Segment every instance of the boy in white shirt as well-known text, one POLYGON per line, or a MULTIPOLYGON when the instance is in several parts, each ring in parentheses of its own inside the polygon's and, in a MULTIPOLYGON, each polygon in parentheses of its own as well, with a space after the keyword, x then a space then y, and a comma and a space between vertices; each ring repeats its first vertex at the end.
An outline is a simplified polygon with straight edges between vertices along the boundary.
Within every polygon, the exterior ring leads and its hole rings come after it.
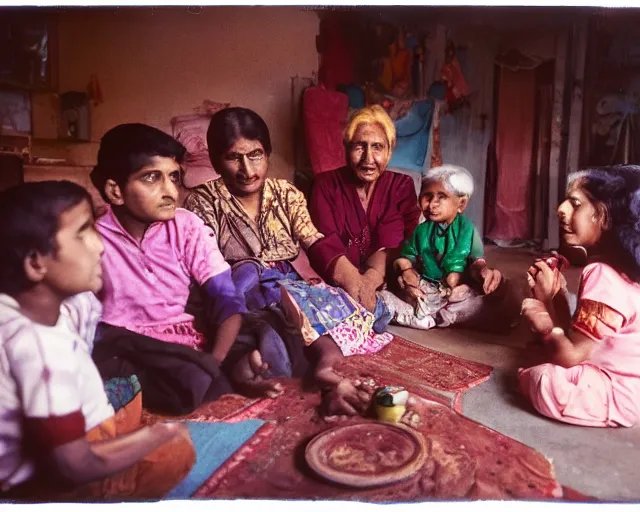
POLYGON ((117 437, 114 411, 107 398, 100 375, 91 358, 91 344, 101 308, 94 294, 102 288, 101 259, 104 247, 95 226, 91 200, 85 189, 70 182, 41 182, 21 185, 0 193, 0 360, 0 497, 25 498, 52 497, 64 490, 72 490, 67 496, 101 498, 121 496, 160 498, 187 474, 196 457, 186 427, 179 424, 157 424, 117 437), (172 458, 165 463, 158 455, 160 449, 172 458), (150 471, 163 473, 165 478, 150 478, 150 471))

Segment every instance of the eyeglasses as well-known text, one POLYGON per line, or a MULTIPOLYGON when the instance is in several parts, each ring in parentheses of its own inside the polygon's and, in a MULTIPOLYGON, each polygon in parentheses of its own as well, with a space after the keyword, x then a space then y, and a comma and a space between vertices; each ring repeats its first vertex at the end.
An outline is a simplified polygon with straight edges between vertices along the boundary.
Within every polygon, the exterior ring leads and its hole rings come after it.
POLYGON ((229 162, 235 162, 239 163, 243 161, 245 156, 246 156, 249 161, 254 163, 263 160, 266 156, 264 151, 261 149, 257 149, 247 153, 227 153, 224 157, 225 160, 229 162))
POLYGON ((376 153, 380 153, 387 149, 386 144, 380 142, 366 143, 368 142, 356 141, 358 142, 353 142, 349 144, 349 148, 351 151, 362 152, 366 150, 376 153))

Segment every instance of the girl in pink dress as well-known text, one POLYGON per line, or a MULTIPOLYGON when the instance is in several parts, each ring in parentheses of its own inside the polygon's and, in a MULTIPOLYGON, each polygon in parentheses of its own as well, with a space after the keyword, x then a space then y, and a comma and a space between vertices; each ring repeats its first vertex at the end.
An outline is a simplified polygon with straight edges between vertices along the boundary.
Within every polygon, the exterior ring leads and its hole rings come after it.
POLYGON ((566 295, 566 282, 560 272, 540 260, 529 270, 528 279, 534 298, 525 299, 521 310, 532 330, 540 335, 545 363, 518 371, 520 389, 541 414, 571 424, 599 427, 630 427, 637 423, 640 416, 640 166, 626 165, 580 171, 569 176, 567 197, 557 210, 565 242, 569 245, 585 247, 590 260, 581 274, 576 312, 571 314, 566 295))

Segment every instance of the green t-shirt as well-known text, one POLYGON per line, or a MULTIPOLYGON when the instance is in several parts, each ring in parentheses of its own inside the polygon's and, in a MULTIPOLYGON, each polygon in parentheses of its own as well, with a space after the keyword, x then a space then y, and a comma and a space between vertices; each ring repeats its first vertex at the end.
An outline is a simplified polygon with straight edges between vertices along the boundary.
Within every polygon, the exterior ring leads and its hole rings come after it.
POLYGON ((404 242, 401 248, 401 256, 410 260, 425 279, 440 280, 451 272, 462 272, 474 261, 483 257, 484 252, 482 240, 473 223, 464 216, 459 214, 450 225, 446 226, 432 221, 427 221, 418 225, 409 239, 404 242))

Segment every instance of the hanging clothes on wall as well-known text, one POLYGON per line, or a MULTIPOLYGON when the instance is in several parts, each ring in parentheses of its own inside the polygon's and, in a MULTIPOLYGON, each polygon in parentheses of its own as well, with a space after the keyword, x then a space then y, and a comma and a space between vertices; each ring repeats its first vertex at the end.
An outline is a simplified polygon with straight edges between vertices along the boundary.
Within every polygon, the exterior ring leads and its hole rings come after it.
POLYGON ((456 55, 456 50, 453 42, 449 41, 446 51, 445 60, 441 70, 441 79, 447 88, 446 96, 445 98, 450 110, 451 111, 461 105, 469 94, 470 90, 462 72, 460 64, 456 55))
POLYGON ((531 193, 533 138, 535 110, 536 76, 535 70, 525 70, 513 71, 508 67, 500 67, 496 143, 497 165, 498 169, 495 211, 493 224, 487 232, 487 236, 496 242, 527 239, 531 238, 531 193))
POLYGON ((392 78, 392 86, 391 90, 395 96, 405 97, 412 89, 412 70, 413 52, 407 48, 404 34, 401 29, 397 38, 389 47, 389 55, 391 64, 392 78))
POLYGON ((416 101, 405 116, 395 121, 397 141, 388 167, 409 170, 421 174, 424 169, 434 108, 433 100, 416 101))
POLYGON ((446 50, 446 27, 440 24, 438 24, 425 40, 424 71, 424 75, 421 94, 424 95, 432 82, 439 79, 442 67, 444 62, 446 50))
POLYGON ((595 120, 592 127, 592 153, 590 157, 590 163, 597 165, 606 165, 636 163, 640 161, 640 139, 637 126, 640 119, 640 103, 638 99, 640 95, 640 84, 636 84, 637 90, 631 90, 632 84, 626 88, 629 92, 622 94, 607 94, 598 101, 595 110, 595 120))
POLYGON ((339 168, 345 165, 346 157, 342 137, 342 133, 347 120, 349 105, 349 98, 346 94, 328 89, 321 85, 306 89, 303 96, 303 116, 308 154, 314 174, 339 168))
POLYGON ((329 14, 320 22, 320 29, 319 34, 316 39, 316 48, 321 57, 321 62, 319 72, 319 81, 331 90, 342 84, 350 84, 354 82, 355 76, 355 62, 352 49, 345 35, 345 27, 340 17, 335 15, 329 14))

